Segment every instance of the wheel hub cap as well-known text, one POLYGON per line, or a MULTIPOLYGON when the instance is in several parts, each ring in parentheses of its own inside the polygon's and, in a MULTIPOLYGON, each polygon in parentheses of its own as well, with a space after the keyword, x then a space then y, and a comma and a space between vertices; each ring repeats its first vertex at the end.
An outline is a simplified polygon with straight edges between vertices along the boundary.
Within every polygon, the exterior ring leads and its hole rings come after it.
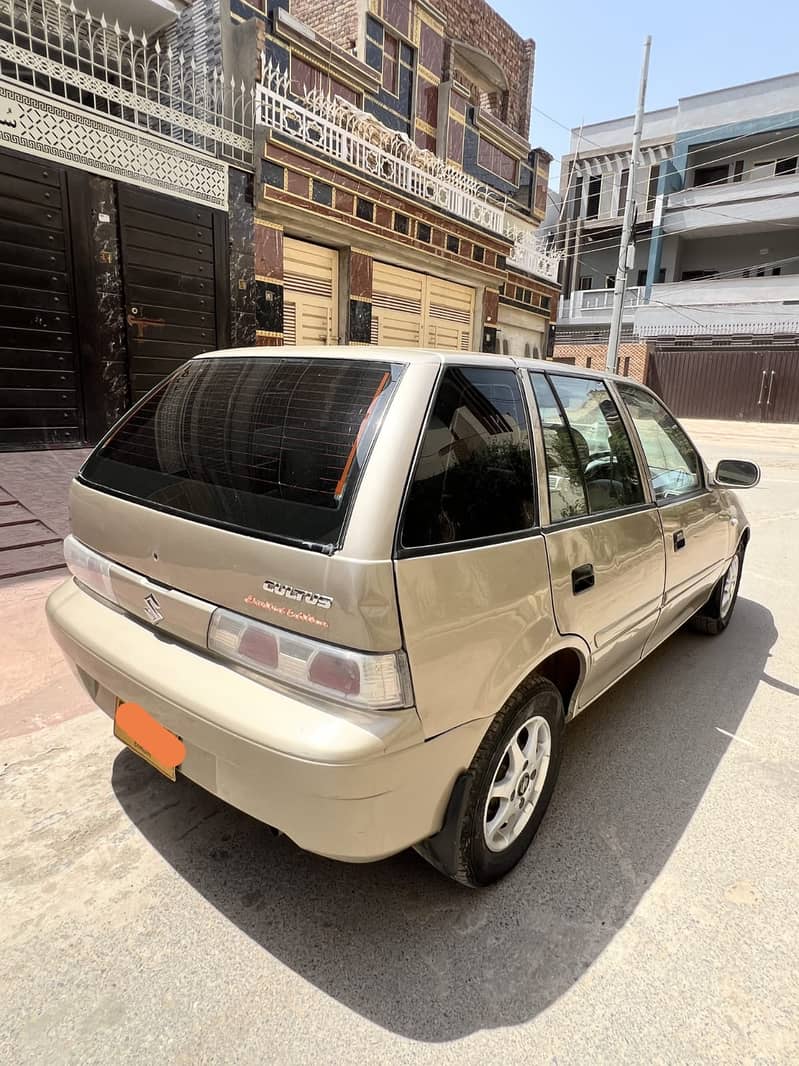
POLYGON ((550 759, 552 739, 548 722, 542 716, 531 716, 516 732, 507 745, 497 765, 484 810, 483 828, 486 846, 493 852, 501 852, 516 840, 529 822, 546 782, 550 759))

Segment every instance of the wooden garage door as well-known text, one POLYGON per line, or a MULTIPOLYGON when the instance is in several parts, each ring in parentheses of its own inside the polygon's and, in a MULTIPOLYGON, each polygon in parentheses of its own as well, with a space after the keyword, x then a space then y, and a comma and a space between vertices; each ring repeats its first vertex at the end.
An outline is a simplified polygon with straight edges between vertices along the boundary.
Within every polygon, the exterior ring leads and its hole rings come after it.
POLYGON ((181 364, 196 355, 228 344, 227 310, 226 221, 223 213, 120 183, 118 196, 131 387, 131 398, 135 401, 181 364))
POLYGON ((289 345, 325 345, 338 343, 338 253, 334 250, 307 242, 286 238, 284 242, 284 344, 289 345))
POLYGON ((75 322, 65 169, 0 151, 0 450, 78 443, 83 437, 81 404, 77 369, 78 349, 75 322))
POLYGON ((377 262, 374 264, 373 289, 372 342, 390 347, 428 347, 440 349, 471 350, 474 324, 474 290, 469 287, 377 262))

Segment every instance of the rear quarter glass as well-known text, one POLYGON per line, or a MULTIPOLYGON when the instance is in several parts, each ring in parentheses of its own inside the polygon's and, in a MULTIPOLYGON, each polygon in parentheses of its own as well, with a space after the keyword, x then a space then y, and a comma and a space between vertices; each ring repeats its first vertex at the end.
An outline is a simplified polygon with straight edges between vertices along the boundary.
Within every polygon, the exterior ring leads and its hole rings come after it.
POLYGON ((263 357, 225 357, 194 360, 160 385, 120 423, 88 459, 79 477, 88 485, 164 511, 247 534, 328 551, 339 547, 359 480, 386 409, 404 369, 404 364, 366 360, 263 357))

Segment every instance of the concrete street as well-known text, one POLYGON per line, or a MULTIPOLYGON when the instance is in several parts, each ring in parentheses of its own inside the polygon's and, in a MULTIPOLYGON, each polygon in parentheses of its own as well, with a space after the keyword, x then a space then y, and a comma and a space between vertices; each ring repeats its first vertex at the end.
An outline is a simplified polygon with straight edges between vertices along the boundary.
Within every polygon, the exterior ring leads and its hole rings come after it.
MULTIPOLYGON (((474 893, 445 881, 412 852, 373 866, 344 866, 310 856, 186 781, 171 784, 113 739, 108 719, 83 697, 46 632, 42 603, 64 575, 52 572, 0 583, 0 1063, 177 1063, 355 1064, 434 1063, 796 1063, 799 1059, 799 648, 799 428, 695 423, 691 427, 710 461, 725 455, 755 458, 763 465, 763 484, 744 497, 754 529, 735 618, 720 638, 680 632, 570 727, 560 783, 536 841, 521 868, 494 889, 474 893)), ((35 513, 46 496, 40 476, 19 472, 20 457, 0 457, 0 487, 35 513)), ((59 471, 47 473, 52 494, 64 493, 70 453, 61 453, 59 471)), ((42 519, 59 533, 65 520, 62 497, 42 519)))

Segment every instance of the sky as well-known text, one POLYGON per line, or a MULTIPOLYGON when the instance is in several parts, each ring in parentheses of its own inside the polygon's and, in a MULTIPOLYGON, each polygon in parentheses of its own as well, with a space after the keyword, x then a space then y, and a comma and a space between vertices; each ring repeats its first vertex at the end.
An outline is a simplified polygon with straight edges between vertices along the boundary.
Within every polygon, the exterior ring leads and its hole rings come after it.
POLYGON ((533 146, 542 146, 554 155, 550 185, 559 186, 558 160, 569 149, 570 135, 557 122, 569 128, 631 114, 635 111, 644 39, 648 33, 653 37, 646 106, 648 111, 674 105, 680 97, 799 71, 799 0, 761 0, 757 3, 734 0, 671 0, 657 4, 650 1, 610 0, 606 3, 573 0, 569 5, 551 0, 489 0, 493 7, 524 37, 534 38, 537 48, 530 140, 533 146))

